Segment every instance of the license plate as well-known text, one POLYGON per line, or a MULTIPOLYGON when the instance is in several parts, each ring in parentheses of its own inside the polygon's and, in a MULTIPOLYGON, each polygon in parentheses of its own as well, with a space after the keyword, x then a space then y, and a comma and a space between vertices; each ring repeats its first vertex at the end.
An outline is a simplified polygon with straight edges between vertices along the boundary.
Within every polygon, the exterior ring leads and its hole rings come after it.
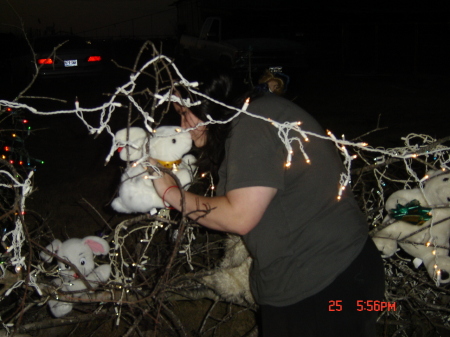
POLYGON ((77 64, 77 60, 64 60, 64 66, 67 67, 75 67, 79 64, 77 64))

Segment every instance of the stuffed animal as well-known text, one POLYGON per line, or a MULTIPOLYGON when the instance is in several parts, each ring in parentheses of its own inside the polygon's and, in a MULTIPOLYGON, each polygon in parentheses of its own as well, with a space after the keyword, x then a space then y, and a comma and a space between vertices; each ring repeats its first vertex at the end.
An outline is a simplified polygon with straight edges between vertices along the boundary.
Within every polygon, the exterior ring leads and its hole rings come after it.
POLYGON ((256 305, 250 289, 250 280, 249 276, 252 259, 242 239, 242 237, 234 234, 226 234, 224 255, 217 267, 211 270, 188 274, 184 278, 180 278, 180 282, 176 285, 174 294, 171 299, 211 299, 215 301, 222 300, 240 305, 256 305))
POLYGON ((378 248, 382 253, 384 257, 391 257, 397 250, 397 244, 406 252, 416 258, 414 262, 417 267, 423 262, 431 278, 437 282, 442 284, 450 282, 450 265, 449 248, 450 226, 450 208, 436 208, 435 206, 449 205, 450 199, 450 172, 444 173, 440 171, 429 171, 428 178, 425 182, 423 189, 417 188, 400 190, 395 192, 387 199, 385 207, 389 214, 383 219, 383 225, 399 219, 376 233, 373 239, 378 248))
MULTIPOLYGON (((146 157, 151 157, 155 159, 164 167, 171 169, 178 178, 183 186, 187 188, 193 179, 193 173, 195 158, 191 155, 184 155, 192 148, 192 140, 189 132, 182 132, 183 130, 178 127, 172 126, 161 126, 154 132, 152 137, 149 137, 146 131, 140 128, 134 127, 130 128, 128 132, 128 141, 126 141, 127 133, 126 129, 118 131, 116 135, 116 141, 120 144, 125 145, 123 149, 119 148, 120 152, 120 159, 127 161, 134 161, 146 157)), ((153 185, 152 179, 156 178, 147 172, 147 167, 142 164, 132 165, 122 174, 118 197, 113 200, 112 205, 113 209, 121 213, 134 213, 138 212, 143 213, 151 212, 157 208, 162 208, 166 207, 161 199, 156 192, 153 185)))
MULTIPOLYGON (((110 247, 107 241, 96 236, 88 236, 82 239, 72 238, 62 242, 56 238, 46 249, 76 266, 78 270, 85 278, 93 288, 97 288, 99 284, 107 281, 111 272, 111 266, 106 264, 95 267, 94 260, 94 255, 108 255, 110 247)), ((59 273, 61 277, 53 280, 54 284, 63 291, 71 292, 85 290, 86 286, 79 276, 68 264, 58 260, 59 273)), ((48 303, 50 310, 55 317, 61 317, 69 313, 73 307, 73 303, 54 300, 50 300, 48 303)), ((39 257, 46 262, 51 262, 53 257, 45 252, 41 252, 39 257)), ((72 294, 73 297, 80 297, 84 294, 81 292, 72 294)))
POLYGON ((243 305, 248 304, 254 304, 255 302, 250 289, 250 282, 249 275, 252 259, 241 237, 236 235, 229 234, 225 244, 225 253, 223 258, 219 265, 216 269, 204 273, 203 276, 200 272, 196 277, 199 282, 211 289, 223 300, 243 305))
POLYGON ((124 161, 133 161, 137 160, 141 158, 145 155, 149 153, 149 148, 150 135, 144 129, 137 127, 130 127, 129 129, 125 128, 118 131, 115 136, 116 141, 120 147, 118 147, 119 157, 124 161))

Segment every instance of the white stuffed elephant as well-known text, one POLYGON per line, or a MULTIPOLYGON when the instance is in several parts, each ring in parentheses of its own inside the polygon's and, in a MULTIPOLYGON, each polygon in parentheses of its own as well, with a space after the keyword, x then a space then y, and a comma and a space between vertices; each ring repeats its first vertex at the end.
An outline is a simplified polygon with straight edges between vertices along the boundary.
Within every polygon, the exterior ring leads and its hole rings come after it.
MULTIPOLYGON (((93 288, 97 288, 99 284, 107 281, 111 272, 111 266, 106 264, 95 267, 94 260, 94 255, 108 255, 110 247, 107 241, 96 236, 88 236, 82 239, 72 238, 62 242, 56 239, 45 248, 63 259, 67 260, 78 268, 78 270, 85 278, 93 288)), ((53 279, 53 283, 63 291, 69 292, 85 290, 86 286, 75 271, 68 264, 58 260, 60 278, 53 279)), ((50 310, 55 317, 61 317, 67 314, 72 310, 73 304, 69 302, 64 302, 51 299, 48 303, 50 310)), ((53 257, 45 252, 41 252, 39 257, 46 262, 51 262, 53 257)), ((71 295, 74 297, 81 297, 82 292, 71 295)))
MULTIPOLYGON (((174 126, 161 126, 154 132, 152 137, 149 137, 146 131, 140 128, 134 127, 130 128, 128 132, 128 142, 126 128, 117 132, 115 137, 118 144, 124 146, 120 153, 120 159, 127 161, 127 160, 134 161, 146 157, 151 157, 157 160, 162 166, 172 169, 174 173, 178 178, 183 186, 187 189, 192 181, 195 158, 191 155, 185 155, 192 148, 192 140, 189 132, 183 132, 181 128, 174 126)), ((111 206, 116 211, 122 213, 146 213, 158 208, 162 208, 166 207, 161 199, 155 191, 152 180, 154 178, 147 171, 147 169, 143 164, 132 165, 122 174, 118 197, 114 199, 111 206)))
POLYGON ((398 245, 406 252, 416 258, 415 262, 418 266, 422 261, 431 278, 442 284, 450 282, 450 261, 449 252, 450 220, 443 220, 450 217, 450 208, 431 208, 435 206, 449 205, 450 199, 450 172, 446 173, 439 171, 431 171, 423 189, 417 188, 400 190, 395 192, 387 199, 385 207, 389 214, 385 218, 383 222, 385 224, 389 221, 393 221, 394 214, 401 209, 416 209, 413 213, 419 210, 427 216, 415 225, 405 220, 412 215, 404 217, 376 233, 373 239, 378 248, 382 253, 384 257, 390 257, 397 251, 398 245))

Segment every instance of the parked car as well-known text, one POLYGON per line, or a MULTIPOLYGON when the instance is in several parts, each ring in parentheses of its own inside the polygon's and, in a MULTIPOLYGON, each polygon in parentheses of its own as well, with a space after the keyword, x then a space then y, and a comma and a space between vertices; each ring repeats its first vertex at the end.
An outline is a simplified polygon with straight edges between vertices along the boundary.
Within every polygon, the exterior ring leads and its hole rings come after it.
POLYGON ((39 68, 38 79, 62 79, 85 76, 96 76, 102 74, 105 69, 105 59, 101 49, 95 47, 95 45, 90 41, 81 37, 72 35, 58 35, 41 37, 31 40, 29 44, 25 39, 21 39, 20 43, 8 44, 6 49, 10 51, 8 58, 10 69, 7 74, 8 76, 7 81, 17 88, 22 88, 29 83, 36 73, 36 69, 39 68))
POLYGON ((35 39, 32 44, 35 55, 35 61, 39 68, 39 77, 44 78, 51 78, 73 76, 96 75, 101 73, 104 69, 104 61, 102 52, 93 45, 91 41, 78 36, 70 35, 47 36, 35 39))

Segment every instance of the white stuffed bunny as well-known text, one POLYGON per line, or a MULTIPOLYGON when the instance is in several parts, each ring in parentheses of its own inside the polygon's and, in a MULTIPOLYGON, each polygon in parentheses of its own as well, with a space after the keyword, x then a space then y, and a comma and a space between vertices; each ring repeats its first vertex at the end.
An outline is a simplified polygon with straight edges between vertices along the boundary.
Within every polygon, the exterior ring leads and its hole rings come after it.
POLYGON ((129 129, 125 128, 118 131, 115 136, 116 141, 119 146, 118 150, 120 158, 124 161, 133 161, 137 160, 141 158, 145 155, 149 153, 149 147, 150 135, 144 129, 137 127, 130 127, 129 129))
POLYGON ((449 252, 450 220, 443 220, 450 217, 450 208, 434 208, 427 214, 429 210, 422 208, 430 208, 434 206, 449 204, 450 200, 450 173, 444 173, 440 171, 430 171, 423 189, 416 188, 396 191, 387 199, 385 207, 389 214, 384 218, 383 224, 393 220, 394 212, 407 209, 418 210, 427 215, 420 224, 413 224, 405 220, 408 216, 390 225, 376 233, 373 239, 378 248, 382 253, 384 257, 390 257, 397 251, 398 245, 406 252, 414 257, 416 266, 423 262, 431 278, 438 283, 450 283, 450 261, 449 252), (414 203, 421 206, 414 206, 414 203))
MULTIPOLYGON (((117 132, 115 137, 118 145, 123 145, 123 149, 120 152, 120 159, 127 161, 134 161, 146 157, 151 157, 157 160, 164 167, 171 169, 178 178, 183 186, 187 189, 192 181, 195 158, 191 155, 184 155, 192 148, 192 140, 189 132, 184 132, 180 127, 172 126, 160 126, 153 134, 151 138, 145 130, 137 127, 129 128, 128 134, 126 128, 117 132)), ((146 167, 142 163, 137 165, 132 165, 123 173, 119 190, 119 196, 113 200, 112 205, 113 209, 121 213, 144 213, 151 212, 157 208, 162 208, 166 207, 161 199, 155 191, 152 181, 155 177, 149 174, 146 167)))
MULTIPOLYGON (((88 236, 82 239, 72 238, 62 242, 56 239, 45 248, 63 259, 68 261, 77 267, 79 272, 81 273, 93 288, 97 288, 99 284, 107 281, 111 272, 111 266, 106 264, 95 267, 94 260, 94 255, 108 255, 110 247, 107 241, 96 236, 88 236)), ((86 286, 75 271, 67 264, 58 260, 60 278, 53 279, 53 283, 64 292, 85 290, 86 286)), ((69 302, 64 302, 51 299, 48 303, 50 310, 55 317, 61 317, 67 314, 72 310, 73 304, 69 302)), ((54 257, 42 251, 39 256, 46 262, 51 262, 54 257)), ((82 292, 71 295, 74 297, 81 297, 82 292)))

